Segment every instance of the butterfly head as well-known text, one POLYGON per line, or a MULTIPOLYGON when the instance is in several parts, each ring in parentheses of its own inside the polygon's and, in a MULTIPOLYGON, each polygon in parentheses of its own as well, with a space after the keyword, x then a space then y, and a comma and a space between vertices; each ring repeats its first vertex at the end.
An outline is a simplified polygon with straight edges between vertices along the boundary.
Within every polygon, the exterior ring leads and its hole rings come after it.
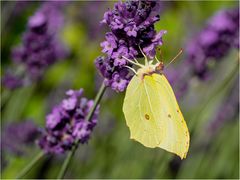
MULTIPOLYGON (((143 79, 145 75, 151 75, 155 73, 162 74, 163 74, 164 66, 165 68, 175 60, 183 51, 182 48, 179 52, 166 66, 163 65, 165 64, 161 61, 155 56, 155 59, 157 62, 158 63, 154 64, 153 63, 154 60, 149 60, 146 55, 140 47, 139 45, 139 48, 142 54, 145 59, 145 65, 139 63, 135 58, 132 60, 131 60, 126 57, 122 56, 123 58, 133 65, 137 65, 135 66, 140 67, 136 72, 132 67, 128 66, 124 66, 126 67, 133 71, 135 75, 139 76, 143 79)), ((160 57, 161 55, 161 50, 160 52, 160 57)), ((161 58, 162 60, 162 57, 161 58)))
POLYGON ((155 71, 158 72, 162 72, 164 69, 164 63, 163 62, 159 62, 156 64, 155 71))
POLYGON ((159 62, 155 64, 152 64, 152 60, 151 62, 150 60, 148 65, 145 65, 143 66, 137 70, 136 75, 140 77, 141 79, 145 79, 143 78, 147 75, 151 75, 155 73, 159 74, 163 74, 164 65, 163 62, 159 62))
POLYGON ((136 71, 132 67, 128 66, 124 66, 126 67, 133 71, 135 75, 136 75, 142 78, 143 80, 146 75, 151 75, 155 73, 162 74, 163 72, 164 66, 163 62, 158 60, 156 56, 155 57, 156 64, 152 63, 155 61, 152 59, 150 61, 147 57, 140 48, 140 49, 142 53, 145 58, 145 66, 144 64, 140 64, 137 60, 138 59, 131 60, 123 56, 123 58, 127 60, 130 63, 140 68, 136 71))

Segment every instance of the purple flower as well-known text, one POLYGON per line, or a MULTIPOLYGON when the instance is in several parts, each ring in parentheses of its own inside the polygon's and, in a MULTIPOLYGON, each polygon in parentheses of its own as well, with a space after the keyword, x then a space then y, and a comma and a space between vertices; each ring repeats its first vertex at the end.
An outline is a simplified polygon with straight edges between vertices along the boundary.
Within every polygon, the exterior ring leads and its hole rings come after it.
POLYGON ((61 103, 54 107, 51 113, 47 115, 46 120, 46 128, 42 131, 42 136, 38 142, 39 146, 47 153, 63 153, 67 150, 70 150, 73 145, 78 141, 81 143, 86 143, 89 139, 93 129, 97 123, 97 118, 99 111, 99 106, 95 111, 91 121, 86 121, 87 116, 94 103, 93 100, 89 100, 84 97, 82 97, 83 91, 81 88, 79 91, 69 90, 66 92, 67 98, 63 99, 61 103))
POLYGON ((118 51, 113 53, 112 56, 112 57, 114 60, 114 66, 117 66, 122 67, 127 64, 126 58, 125 60, 123 57, 127 57, 129 56, 128 49, 126 46, 122 46, 120 47, 119 47, 118 51))
POLYGON ((163 44, 162 37, 163 35, 167 33, 167 31, 165 30, 161 30, 160 32, 155 35, 153 40, 152 41, 152 42, 157 44, 158 45, 162 45, 163 44))
POLYGON ((32 80, 36 80, 42 77, 43 74, 48 67, 64 57, 66 57, 67 53, 66 49, 60 41, 58 37, 58 33, 63 25, 64 21, 62 10, 61 3, 52 2, 44 2, 41 7, 37 10, 35 14, 29 18, 26 32, 23 35, 22 44, 12 50, 12 57, 15 63, 20 64, 25 68, 25 75, 32 80))
POLYGON ((51 114, 47 115, 46 120, 46 126, 50 127, 51 128, 55 128, 61 121, 61 115, 59 107, 55 107, 52 112, 51 114))
POLYGON ((76 107, 77 101, 78 100, 74 97, 75 98, 71 98, 63 100, 62 105, 62 107, 66 110, 72 110, 76 107))
POLYGON ((28 22, 28 27, 32 29, 38 28, 44 25, 46 25, 47 21, 46 17, 43 13, 39 12, 37 12, 31 17, 30 18, 28 22))
POLYGON ((109 33, 106 34, 106 41, 104 41, 101 43, 101 47, 103 48, 102 52, 106 53, 110 56, 111 56, 113 51, 117 46, 117 44, 115 38, 113 34, 109 32, 109 33))
POLYGON ((124 25, 121 21, 120 19, 116 18, 114 19, 113 20, 110 25, 110 27, 114 30, 123 29, 124 25))
POLYGON ((154 1, 128 1, 122 2, 115 3, 113 10, 108 10, 104 15, 104 19, 100 22, 108 25, 111 31, 111 32, 106 33, 106 41, 100 44, 103 49, 102 52, 106 53, 107 57, 98 57, 95 62, 97 68, 100 72, 104 79, 105 85, 110 86, 114 90, 118 92, 124 91, 128 84, 132 76, 128 71, 125 66, 132 66, 123 56, 130 59, 143 57, 143 56, 139 48, 139 45, 147 55, 151 57, 154 57, 156 53, 155 48, 162 45, 162 35, 167 31, 161 31, 157 33, 154 28, 154 24, 159 20, 159 16, 157 14, 156 7, 158 6, 158 2, 154 1))
MULTIPOLYGON (((233 18, 231 21, 229 18, 230 18, 229 15, 231 16, 238 12, 231 12, 233 13, 225 11, 224 11, 220 11, 216 13, 209 21, 208 25, 212 28, 218 31, 228 31, 232 32, 235 31, 235 27, 236 25, 233 18)), ((237 10, 238 9, 234 10, 237 11, 237 10)))
POLYGON ((200 43, 204 46, 208 46, 212 44, 212 43, 216 43, 217 42, 219 37, 218 34, 209 29, 210 30, 206 30, 201 33, 199 37, 200 43))
POLYGON ((124 29, 124 30, 130 38, 130 36, 137 37, 137 30, 138 30, 135 23, 129 23, 129 25, 127 25, 124 29))
POLYGON ((8 72, 3 76, 2 80, 2 84, 7 88, 11 90, 15 89, 22 86, 23 82, 23 81, 20 77, 16 76, 11 73, 8 72))
POLYGON ((163 30, 161 31, 155 35, 153 39, 152 38, 152 43, 148 46, 144 48, 143 49, 144 53, 151 58, 155 58, 154 57, 156 54, 156 48, 157 46, 161 46, 163 44, 162 37, 166 32, 167 34, 167 31, 163 30))
POLYGON ((126 79, 120 77, 120 75, 116 73, 116 74, 113 75, 112 89, 116 91, 116 92, 120 92, 124 91, 125 87, 127 86, 128 82, 126 79))
POLYGON ((155 46, 154 44, 150 44, 150 45, 144 48, 143 50, 145 54, 151 58, 153 58, 156 53, 155 46))
POLYGON ((238 39, 239 35, 239 9, 226 10, 222 10, 216 13, 208 22, 205 28, 188 44, 186 49, 188 57, 187 57, 189 64, 193 70, 193 73, 201 79, 205 79, 209 77, 208 63, 209 59, 215 59, 215 61, 218 61, 228 54, 229 50, 233 47, 238 47, 238 43, 236 43, 236 39, 238 39))
POLYGON ((187 91, 191 77, 197 77, 201 80, 206 80, 211 77, 211 73, 209 70, 208 65, 209 61, 213 60, 217 62, 221 60, 225 56, 226 56, 231 48, 238 48, 238 43, 235 41, 238 40, 239 34, 239 23, 237 19, 239 18, 239 13, 238 9, 233 9, 231 10, 222 10, 218 12, 212 17, 210 19, 207 24, 199 34, 192 40, 188 43, 186 49, 187 59, 175 67, 170 67, 165 70, 165 72, 168 78, 176 93, 177 98, 183 97, 187 91))
POLYGON ((2 134, 1 143, 1 148, 2 146, 3 150, 7 150, 15 154, 20 155, 24 153, 24 147, 25 149, 26 145, 30 145, 33 144, 39 134, 39 131, 37 126, 30 120, 26 120, 26 121, 8 124, 3 130, 2 134))
POLYGON ((85 121, 80 121, 82 122, 77 123, 74 128, 73 132, 73 136, 79 139, 81 144, 82 143, 83 143, 87 141, 88 140, 91 133, 91 129, 89 127, 89 123, 85 121))

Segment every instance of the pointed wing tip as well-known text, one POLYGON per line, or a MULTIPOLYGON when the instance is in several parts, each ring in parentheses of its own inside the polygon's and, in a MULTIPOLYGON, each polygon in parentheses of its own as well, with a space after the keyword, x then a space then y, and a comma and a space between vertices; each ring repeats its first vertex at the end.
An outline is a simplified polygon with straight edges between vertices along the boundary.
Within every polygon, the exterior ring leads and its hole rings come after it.
POLYGON ((179 155, 181 154, 177 154, 181 159, 182 160, 186 159, 187 155, 187 152, 184 152, 186 153, 179 155))

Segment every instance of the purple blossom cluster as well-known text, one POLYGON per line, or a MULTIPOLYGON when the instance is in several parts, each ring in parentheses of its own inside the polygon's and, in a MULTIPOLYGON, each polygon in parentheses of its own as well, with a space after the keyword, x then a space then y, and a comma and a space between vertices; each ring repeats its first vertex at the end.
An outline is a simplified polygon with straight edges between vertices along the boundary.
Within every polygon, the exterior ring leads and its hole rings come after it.
POLYGON ((26 145, 28 145, 33 144, 39 134, 39 130, 35 124, 30 120, 26 120, 26 121, 8 124, 3 130, 2 134, 1 143, 1 147, 3 150, 7 150, 15 154, 20 155, 24 153, 24 149, 26 145))
POLYGON ((188 90, 190 78, 194 76, 199 78, 201 80, 205 80, 209 77, 210 73, 209 66, 208 68, 209 61, 213 60, 217 62, 222 58, 227 55, 231 48, 238 48, 239 45, 237 43, 239 39, 239 13, 238 9, 233 9, 231 10, 222 10, 218 12, 212 17, 211 17, 206 26, 199 34, 194 40, 190 41, 186 48, 187 59, 175 67, 170 67, 165 70, 165 73, 167 76, 176 93, 177 98, 183 97, 188 90))
POLYGON ((66 55, 66 49, 60 41, 58 37, 58 33, 62 26, 64 22, 64 18, 62 12, 62 3, 59 3, 50 1, 48 2, 44 2, 40 8, 36 11, 34 15, 29 18, 26 32, 23 34, 22 43, 21 45, 13 49, 12 53, 12 57, 15 63, 22 65, 26 70, 26 72, 31 80, 39 79, 43 74, 46 69, 60 59, 64 58, 66 55))
POLYGON ((239 8, 229 10, 222 10, 218 12, 210 19, 205 28, 201 31, 199 35, 188 44, 186 49, 188 57, 187 58, 190 65, 192 69, 194 74, 201 79, 206 79, 209 74, 209 70, 208 66, 209 60, 213 59, 217 61, 221 60, 224 56, 226 56, 230 49, 234 47, 239 48, 239 8))
POLYGON ((132 76, 129 73, 125 65, 131 66, 124 57, 131 59, 141 57, 143 56, 141 52, 139 47, 141 47, 146 55, 153 59, 156 53, 156 47, 163 44, 162 37, 167 31, 161 31, 157 33, 154 28, 154 24, 160 19, 157 13, 158 5, 157 1, 128 1, 124 2, 119 2, 115 3, 113 10, 109 10, 105 12, 104 19, 100 22, 108 25, 111 31, 106 33, 106 40, 101 43, 102 51, 104 53, 106 53, 107 57, 98 57, 95 62, 97 68, 105 79, 105 85, 110 87, 114 90, 118 92, 124 91, 128 84, 132 76))
POLYGON ((89 100, 84 97, 82 97, 83 91, 81 88, 79 91, 69 90, 66 92, 67 98, 63 99, 61 103, 53 108, 51 113, 47 115, 46 120, 46 127, 38 143, 41 148, 47 153, 63 153, 67 150, 70 150, 75 143, 79 141, 81 143, 85 143, 89 140, 91 132, 97 123, 97 118, 99 111, 99 106, 95 111, 91 120, 86 122, 86 118, 90 110, 93 106, 94 102, 93 100, 89 100))
POLYGON ((14 73, 6 72, 2 79, 2 84, 4 84, 4 85, 7 89, 12 90, 22 86, 23 85, 23 81, 20 77, 13 74, 14 73))
POLYGON ((210 122, 207 127, 208 132, 210 132, 213 134, 227 122, 234 120, 239 116, 239 78, 237 78, 228 94, 217 111, 216 116, 210 122))

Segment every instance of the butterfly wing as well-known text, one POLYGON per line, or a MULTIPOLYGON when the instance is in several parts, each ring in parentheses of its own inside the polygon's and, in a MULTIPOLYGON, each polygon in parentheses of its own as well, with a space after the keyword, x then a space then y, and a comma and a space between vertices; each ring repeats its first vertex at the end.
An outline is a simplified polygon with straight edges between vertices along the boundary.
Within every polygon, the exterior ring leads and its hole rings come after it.
POLYGON ((172 89, 170 85, 164 75, 154 74, 150 76, 145 75, 143 80, 136 76, 132 78, 132 79, 127 89, 126 94, 124 101, 123 110, 127 123, 130 129, 131 138, 139 142, 148 147, 154 148, 155 147, 159 147, 168 151, 176 154, 182 158, 185 158, 188 151, 189 145, 189 133, 185 122, 179 107, 172 89))
POLYGON ((149 104, 143 81, 138 77, 134 76, 128 85, 124 101, 123 107, 123 111, 125 116, 126 122, 130 129, 130 138, 135 140, 141 142, 144 146, 153 148, 158 146, 160 143, 162 141, 165 129, 164 130, 164 125, 163 121, 156 121, 157 114, 158 115, 160 115, 157 111, 152 113, 151 106, 155 104, 149 104))

